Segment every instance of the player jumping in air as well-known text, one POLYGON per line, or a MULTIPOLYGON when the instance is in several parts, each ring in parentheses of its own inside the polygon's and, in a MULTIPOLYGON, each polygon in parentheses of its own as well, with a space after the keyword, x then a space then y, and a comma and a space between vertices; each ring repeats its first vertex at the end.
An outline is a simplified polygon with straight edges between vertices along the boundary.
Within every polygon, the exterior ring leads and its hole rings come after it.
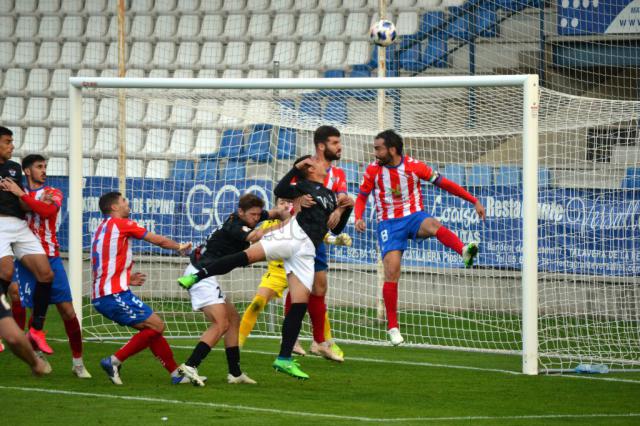
MULTIPOLYGON (((226 381, 231 384, 255 384, 257 383, 240 370, 239 332, 240 318, 234 304, 226 299, 215 276, 210 276, 189 287, 192 306, 194 311, 202 311, 211 325, 203 334, 188 360, 179 367, 180 374, 189 379, 194 385, 205 386, 198 373, 197 368, 223 335, 229 374, 226 381)), ((266 231, 262 229, 254 229, 259 222, 271 219, 285 220, 289 218, 289 211, 281 209, 263 210, 264 201, 254 194, 248 193, 240 198, 237 211, 231 214, 220 228, 211 234, 206 243, 191 255, 191 264, 185 269, 185 274, 196 273, 201 266, 234 253, 240 253, 262 237, 266 231)))
POLYGON ((473 242, 466 245, 452 232, 424 211, 423 200, 420 184, 422 179, 473 204, 479 217, 485 220, 485 210, 480 201, 459 185, 447 179, 423 163, 403 154, 403 140, 394 130, 387 130, 378 134, 374 140, 374 146, 376 161, 366 168, 355 207, 356 230, 363 233, 367 227, 363 218, 368 196, 373 190, 378 221, 378 241, 382 255, 385 279, 383 290, 383 297, 387 316, 389 337, 393 345, 400 345, 404 340, 400 332, 397 317, 398 283, 403 252, 407 247, 407 239, 421 239, 435 236, 441 243, 460 254, 466 267, 471 267, 478 252, 478 244, 473 242))
MULTIPOLYGON (((204 265, 197 273, 181 277, 178 281, 181 286, 188 289, 200 280, 211 276, 224 274, 238 267, 246 266, 261 261, 283 259, 292 298, 291 308, 285 317, 282 328, 282 340, 279 355, 273 364, 274 369, 303 380, 309 377, 292 358, 292 349, 298 337, 303 317, 306 311, 313 283, 315 249, 323 240, 329 228, 327 224, 331 215, 338 207, 336 194, 323 185, 327 171, 319 160, 306 156, 297 160, 293 168, 283 177, 274 190, 276 197, 292 199, 308 194, 313 198, 314 204, 308 207, 304 207, 286 224, 280 228, 267 234, 259 241, 244 251, 223 257, 204 265), (291 185, 295 177, 296 183, 291 185)), ((342 214, 338 222, 330 231, 338 235, 346 225, 351 209, 347 208, 342 214)))
POLYGON ((46 341, 45 334, 42 330, 48 307, 54 275, 47 256, 44 251, 41 243, 31 231, 25 219, 25 211, 32 210, 28 206, 30 196, 26 194, 19 198, 13 191, 16 187, 21 188, 22 182, 22 169, 19 164, 10 160, 14 149, 13 140, 13 132, 7 128, 0 125, 0 286, 5 294, 9 286, 14 272, 14 258, 19 260, 35 277, 36 282, 33 291, 33 306, 32 323, 27 335, 33 346, 37 349, 47 354, 52 354, 53 350, 46 341))
MULTIPOLYGON (((55 304, 63 321, 72 354, 72 371, 78 378, 91 378, 82 361, 82 336, 81 329, 72 304, 71 292, 67 275, 60 257, 56 226, 59 211, 62 205, 63 195, 60 190, 46 185, 46 159, 38 154, 26 155, 22 162, 22 167, 26 177, 27 187, 23 190, 14 181, 7 182, 6 187, 14 194, 26 203, 31 211, 26 213, 26 219, 29 227, 41 244, 47 256, 54 275, 50 297, 50 303, 55 304)), ((19 299, 12 295, 12 309, 17 323, 23 327, 25 322, 25 313, 24 308, 33 308, 33 301, 32 296, 35 290, 36 280, 33 274, 19 262, 15 262, 16 280, 19 284, 20 294, 19 299)))
POLYGON ((148 347, 169 373, 173 384, 190 383, 180 375, 171 348, 162 334, 165 328, 163 321, 152 309, 138 298, 129 290, 129 286, 139 286, 145 283, 145 274, 131 272, 133 262, 132 257, 131 238, 141 239, 165 249, 174 250, 183 255, 191 250, 191 243, 180 243, 165 237, 149 232, 135 222, 129 219, 130 211, 128 201, 118 192, 109 192, 99 198, 99 207, 105 218, 98 226, 92 238, 91 255, 93 276, 92 295, 92 304, 97 311, 107 318, 123 326, 128 326, 140 330, 125 345, 112 355, 101 360, 101 366, 115 385, 122 385, 120 370, 125 360, 148 347))

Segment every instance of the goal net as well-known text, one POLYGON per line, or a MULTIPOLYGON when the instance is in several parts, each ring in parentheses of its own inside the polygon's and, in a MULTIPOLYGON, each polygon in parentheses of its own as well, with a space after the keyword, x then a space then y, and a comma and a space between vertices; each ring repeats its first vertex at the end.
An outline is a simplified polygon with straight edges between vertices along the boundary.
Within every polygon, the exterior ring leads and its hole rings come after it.
MULTIPOLYGON (((215 88, 180 88, 186 80, 176 79, 173 87, 154 88, 149 79, 126 79, 129 89, 110 88, 98 79, 83 79, 81 93, 83 110, 94 108, 98 111, 82 123, 82 149, 71 155, 72 198, 74 171, 82 170, 82 218, 70 226, 82 239, 81 255, 70 250, 71 262, 82 275, 82 325, 86 336, 99 339, 127 337, 131 331, 105 319, 91 307, 90 237, 101 217, 97 203, 101 194, 124 187, 135 220, 150 231, 181 241, 203 242, 235 209, 240 194, 254 191, 273 207, 273 187, 291 166, 295 157, 313 152, 312 133, 323 124, 335 125, 342 134, 343 155, 337 164, 346 171, 350 195, 355 198, 366 165, 373 160, 373 138, 379 129, 394 128, 404 137, 406 154, 423 161, 477 196, 487 208, 487 221, 480 221, 472 205, 426 183, 422 185, 425 210, 466 241, 480 241, 480 253, 476 268, 464 269, 461 257, 434 239, 408 244, 399 285, 399 322, 406 343, 417 346, 531 355, 543 371, 568 370, 583 362, 607 363, 611 368, 632 369, 640 365, 640 176, 625 176, 626 168, 614 168, 606 159, 621 152, 637 134, 639 103, 578 98, 540 88, 540 102, 524 114, 540 131, 523 143, 523 85, 503 83, 512 77, 489 76, 494 85, 470 83, 475 77, 419 78, 430 83, 421 88, 386 88, 381 116, 376 88, 278 88, 284 79, 252 89, 250 80, 215 88), (615 146, 601 142, 613 134, 618 138, 615 146), (538 197, 528 206, 525 192, 538 197), (527 296, 522 283, 534 291, 527 296), (525 228, 527 215, 534 227, 525 228)), ((327 303, 332 336, 339 341, 387 344, 386 323, 380 316, 380 274, 375 212, 371 195, 365 215, 367 232, 356 233, 352 219, 346 230, 354 241, 351 247, 328 246, 329 262, 327 303)), ((164 319, 170 337, 197 337, 207 326, 201 313, 192 311, 187 293, 175 284, 189 260, 143 242, 134 243, 134 270, 147 274, 147 284, 133 290, 164 319)), ((267 264, 261 263, 221 276, 222 289, 241 314, 255 293, 267 264)), ((251 336, 280 336, 282 302, 273 301, 259 318, 251 336)), ((309 326, 303 326, 302 337, 311 337, 309 326)))

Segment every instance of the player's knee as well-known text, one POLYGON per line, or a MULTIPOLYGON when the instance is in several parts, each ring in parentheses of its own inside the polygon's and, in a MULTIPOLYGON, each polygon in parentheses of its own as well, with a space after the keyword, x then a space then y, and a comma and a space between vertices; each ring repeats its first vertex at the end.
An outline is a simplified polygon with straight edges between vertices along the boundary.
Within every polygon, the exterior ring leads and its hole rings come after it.
POLYGON ((3 338, 6 344, 10 347, 17 347, 21 342, 23 335, 19 332, 13 333, 15 332, 11 332, 4 335, 3 338))
POLYGON ((45 282, 45 283, 53 281, 54 277, 53 271, 49 268, 44 269, 36 271, 35 276, 36 280, 39 282, 45 282))
POLYGON ((217 321, 217 326, 218 326, 221 333, 222 334, 224 334, 229 330, 230 326, 230 322, 229 318, 225 317, 217 321))
POLYGON ((76 314, 73 308, 73 306, 65 306, 58 309, 61 317, 64 321, 68 321, 73 320, 76 316, 76 314))
POLYGON ((9 287, 9 289, 8 293, 10 297, 12 302, 19 300, 19 291, 17 283, 13 282, 9 287))

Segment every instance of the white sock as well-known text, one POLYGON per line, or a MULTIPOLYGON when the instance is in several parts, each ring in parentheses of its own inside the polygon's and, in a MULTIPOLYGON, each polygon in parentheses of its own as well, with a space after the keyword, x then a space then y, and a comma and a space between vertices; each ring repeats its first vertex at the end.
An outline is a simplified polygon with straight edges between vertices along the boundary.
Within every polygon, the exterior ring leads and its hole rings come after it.
POLYGON ((72 363, 74 367, 81 366, 83 366, 83 361, 82 357, 78 357, 80 358, 72 358, 72 363))
POLYGON ((178 369, 176 369, 170 373, 171 377, 177 377, 179 376, 178 369))
POLYGON ((111 363, 116 366, 117 366, 121 365, 121 361, 114 355, 111 355, 111 363))

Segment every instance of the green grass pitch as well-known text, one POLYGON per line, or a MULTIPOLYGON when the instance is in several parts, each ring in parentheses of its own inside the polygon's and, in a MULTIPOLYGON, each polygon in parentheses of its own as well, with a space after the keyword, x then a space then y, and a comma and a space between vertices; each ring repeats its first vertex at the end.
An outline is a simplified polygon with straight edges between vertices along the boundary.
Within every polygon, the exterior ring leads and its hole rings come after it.
MULTIPOLYGON (((94 379, 81 380, 72 376, 69 350, 61 323, 52 308, 47 325, 49 338, 56 353, 49 358, 54 370, 50 376, 38 379, 31 376, 28 369, 8 352, 0 354, 1 425, 109 425, 113 424, 154 425, 185 424, 196 425, 216 423, 245 425, 354 424, 487 424, 533 425, 548 424, 640 424, 640 373, 632 373, 585 376, 570 375, 529 377, 516 373, 520 368, 520 358, 513 356, 377 346, 345 345, 346 363, 337 364, 310 355, 299 360, 311 379, 303 383, 273 371, 270 366, 278 348, 278 340, 251 338, 242 354, 242 368, 260 383, 256 386, 226 384, 226 362, 222 350, 212 351, 199 370, 209 378, 206 388, 170 384, 168 374, 147 350, 127 361, 122 369, 123 387, 113 386, 98 365, 100 358, 115 352, 120 342, 85 342, 85 362, 94 379)), ((173 339, 171 343, 178 363, 184 362, 196 340, 173 339)))

